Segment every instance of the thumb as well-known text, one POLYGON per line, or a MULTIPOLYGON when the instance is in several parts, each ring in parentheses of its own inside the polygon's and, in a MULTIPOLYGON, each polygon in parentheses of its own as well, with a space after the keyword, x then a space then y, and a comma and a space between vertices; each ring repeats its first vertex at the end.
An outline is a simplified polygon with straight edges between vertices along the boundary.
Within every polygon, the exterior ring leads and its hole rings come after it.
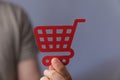
POLYGON ((51 62, 52 63, 52 67, 59 73, 62 75, 64 75, 64 76, 69 74, 66 68, 62 62, 58 59, 57 58, 53 58, 51 62))

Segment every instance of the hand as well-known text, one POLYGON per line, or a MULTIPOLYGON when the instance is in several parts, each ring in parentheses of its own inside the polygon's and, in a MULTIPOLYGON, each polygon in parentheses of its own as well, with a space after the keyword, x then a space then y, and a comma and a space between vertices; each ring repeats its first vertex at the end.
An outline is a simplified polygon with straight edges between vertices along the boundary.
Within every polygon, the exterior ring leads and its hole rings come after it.
POLYGON ((69 73, 66 68, 61 62, 61 61, 56 58, 53 58, 51 62, 52 63, 50 67, 49 65, 49 69, 44 71, 44 76, 39 80, 72 80, 72 79, 69 73))

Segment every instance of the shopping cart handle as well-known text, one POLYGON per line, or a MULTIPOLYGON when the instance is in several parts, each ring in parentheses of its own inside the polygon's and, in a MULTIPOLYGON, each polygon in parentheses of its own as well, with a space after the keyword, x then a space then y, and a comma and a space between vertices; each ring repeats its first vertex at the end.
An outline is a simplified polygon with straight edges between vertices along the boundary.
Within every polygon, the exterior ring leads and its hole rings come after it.
POLYGON ((75 19, 74 22, 73 26, 77 26, 78 23, 82 23, 86 22, 86 19, 75 19))

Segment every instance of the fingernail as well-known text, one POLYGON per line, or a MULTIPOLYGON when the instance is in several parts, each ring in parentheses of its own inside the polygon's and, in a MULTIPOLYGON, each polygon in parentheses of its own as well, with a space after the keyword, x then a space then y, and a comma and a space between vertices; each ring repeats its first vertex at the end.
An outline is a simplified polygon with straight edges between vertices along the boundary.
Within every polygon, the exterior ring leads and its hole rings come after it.
POLYGON ((43 80, 43 78, 39 79, 42 80, 43 80))
POLYGON ((61 62, 56 58, 54 58, 53 61, 53 63, 56 63, 61 62))
POLYGON ((47 68, 45 71, 44 69, 44 75, 48 72, 47 68))

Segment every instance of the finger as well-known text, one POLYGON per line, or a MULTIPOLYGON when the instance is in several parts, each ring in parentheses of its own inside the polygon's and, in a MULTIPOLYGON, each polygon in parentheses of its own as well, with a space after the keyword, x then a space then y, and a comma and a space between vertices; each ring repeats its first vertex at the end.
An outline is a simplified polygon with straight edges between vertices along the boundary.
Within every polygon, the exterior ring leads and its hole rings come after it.
POLYGON ((41 80, 48 80, 50 79, 45 76, 40 79, 41 80))
POLYGON ((62 62, 58 59, 57 58, 53 58, 51 62, 52 63, 52 67, 59 73, 65 76, 69 74, 66 68, 62 62))
POLYGON ((54 70, 53 66, 51 64, 49 67, 49 70, 54 70))
POLYGON ((44 75, 48 77, 49 78, 51 79, 49 80, 66 80, 62 77, 64 76, 62 76, 54 70, 45 70, 44 73, 44 75))

